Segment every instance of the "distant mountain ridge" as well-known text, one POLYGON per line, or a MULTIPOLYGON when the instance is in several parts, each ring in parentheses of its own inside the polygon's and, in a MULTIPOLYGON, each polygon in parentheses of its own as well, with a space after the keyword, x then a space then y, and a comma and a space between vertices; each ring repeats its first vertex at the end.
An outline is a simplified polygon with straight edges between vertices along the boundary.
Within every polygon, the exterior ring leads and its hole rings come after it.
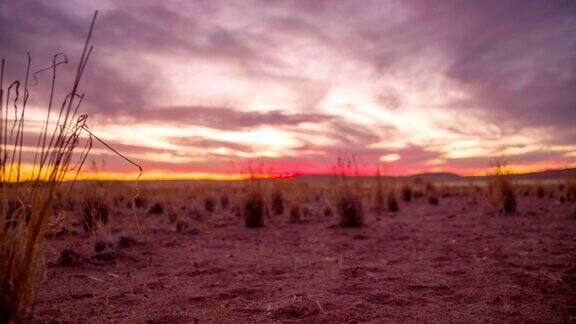
MULTIPOLYGON (((440 172, 438 173, 422 173, 404 176, 382 176, 383 179, 401 181, 422 181, 441 182, 474 181, 478 181, 483 179, 487 176, 462 176, 454 173, 444 172, 440 172)), ((562 169, 548 170, 528 173, 516 174, 510 175, 514 180, 531 181, 540 181, 559 180, 569 178, 576 178, 576 168, 569 168, 567 169, 562 169)), ((328 180, 337 176, 334 175, 320 175, 309 174, 297 176, 296 178, 306 181, 319 181, 328 180)), ((372 176, 361 176, 358 178, 375 178, 372 176)))

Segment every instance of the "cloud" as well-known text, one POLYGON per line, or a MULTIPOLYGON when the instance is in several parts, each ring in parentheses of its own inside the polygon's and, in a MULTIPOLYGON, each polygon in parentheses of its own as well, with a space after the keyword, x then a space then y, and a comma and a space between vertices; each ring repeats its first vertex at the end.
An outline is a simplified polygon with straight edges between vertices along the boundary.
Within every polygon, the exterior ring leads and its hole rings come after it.
MULTIPOLYGON (((191 106, 189 107, 160 107, 149 109, 140 109, 131 111, 131 115, 125 117, 133 122, 160 123, 194 125, 198 125, 217 129, 232 130, 237 130, 262 126, 283 126, 298 125, 304 123, 318 123, 330 120, 335 117, 322 114, 298 114, 290 113, 280 110, 272 110, 264 112, 252 111, 244 111, 237 109, 225 107, 213 107, 191 106)), ((118 115, 111 114, 106 117, 110 121, 114 120, 118 115)))
MULTIPOLYGON (((576 37, 576 4, 572 1, 401 1, 301 0, 277 2, 265 1, 129 1, 116 2, 20 0, 0 3, 0 56, 8 60, 6 80, 23 79, 27 50, 32 54, 32 71, 47 67, 54 53, 65 52, 71 63, 58 69, 57 91, 60 99, 72 77, 93 9, 101 9, 94 36, 95 48, 80 88, 87 95, 82 109, 99 129, 118 126, 130 132, 144 125, 181 128, 199 126, 226 133, 226 138, 205 134, 157 137, 166 147, 141 143, 116 143, 129 153, 154 162, 154 167, 171 169, 170 157, 193 162, 178 164, 178 170, 222 168, 230 159, 244 159, 261 153, 272 155, 276 164, 294 168, 298 164, 317 171, 340 155, 356 155, 368 165, 377 164, 382 156, 399 156, 398 160, 389 162, 397 168, 420 169, 439 167, 464 170, 488 165, 492 156, 503 153, 516 162, 541 163, 574 163, 574 158, 551 148, 576 142, 576 37), (231 140, 235 131, 256 137, 263 128, 273 131, 275 141, 257 147, 231 140)), ((50 86, 50 70, 39 75, 40 83, 31 87, 30 106, 45 107, 50 86)))

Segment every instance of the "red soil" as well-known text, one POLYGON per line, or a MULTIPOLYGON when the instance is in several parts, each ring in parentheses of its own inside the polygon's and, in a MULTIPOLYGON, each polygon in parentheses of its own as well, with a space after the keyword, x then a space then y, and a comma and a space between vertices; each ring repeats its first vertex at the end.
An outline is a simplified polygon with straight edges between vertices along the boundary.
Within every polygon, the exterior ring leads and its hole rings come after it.
MULTIPOLYGON (((69 238, 49 238, 44 251, 49 265, 34 308, 34 321, 106 322, 110 321, 161 322, 340 322, 384 320, 388 321, 465 322, 570 322, 576 321, 576 220, 569 215, 569 205, 525 197, 520 198, 521 211, 512 215, 490 215, 479 205, 469 205, 464 198, 453 197, 440 199, 440 206, 430 206, 424 197, 403 206, 399 214, 388 213, 379 218, 370 213, 364 228, 346 229, 333 226, 337 221, 336 216, 324 217, 319 206, 311 207, 319 212, 301 224, 288 224, 288 215, 269 218, 265 228, 247 230, 236 216, 218 211, 199 223, 184 217, 197 232, 176 233, 166 214, 143 216, 143 235, 133 235, 139 244, 122 249, 114 247, 96 256, 93 238, 81 233, 81 227, 69 238), (75 248, 82 256, 81 265, 59 266, 56 261, 67 241, 75 241, 75 248)), ((117 215, 110 238, 116 244, 121 229, 133 219, 127 216, 117 215)))

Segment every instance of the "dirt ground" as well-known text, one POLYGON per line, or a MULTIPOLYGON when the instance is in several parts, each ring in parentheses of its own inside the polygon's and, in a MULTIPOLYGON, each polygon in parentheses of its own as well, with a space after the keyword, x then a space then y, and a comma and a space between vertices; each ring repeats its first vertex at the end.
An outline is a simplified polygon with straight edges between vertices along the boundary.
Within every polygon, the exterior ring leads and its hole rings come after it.
POLYGON ((321 203, 309 202, 311 213, 299 224, 288 223, 286 215, 269 217, 264 228, 246 229, 241 219, 230 212, 219 210, 199 220, 184 207, 179 211, 189 224, 188 230, 178 233, 166 212, 141 216, 142 235, 125 233, 126 224, 134 223, 132 216, 116 212, 103 251, 96 253, 94 249, 95 238, 76 227, 72 234, 49 238, 44 248, 47 270, 33 310, 33 322, 285 322, 517 322, 548 323, 576 321, 576 220, 569 214, 570 204, 532 197, 519 197, 519 212, 508 215, 495 214, 463 197, 441 198, 439 207, 430 205, 424 197, 401 205, 401 212, 378 215, 370 211, 364 227, 348 229, 337 227, 337 215, 323 215, 321 203), (63 248, 71 244, 78 255, 71 255, 67 263, 59 259, 63 248))

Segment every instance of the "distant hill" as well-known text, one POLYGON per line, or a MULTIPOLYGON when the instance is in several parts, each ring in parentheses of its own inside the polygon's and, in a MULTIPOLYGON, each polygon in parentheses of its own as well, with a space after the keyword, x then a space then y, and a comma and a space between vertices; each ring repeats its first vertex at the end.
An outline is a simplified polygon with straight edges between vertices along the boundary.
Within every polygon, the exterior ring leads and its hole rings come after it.
POLYGON ((533 180, 537 181, 548 180, 556 180, 574 177, 576 177, 576 168, 569 168, 571 169, 549 170, 538 172, 514 175, 513 177, 518 180, 533 180))
MULTIPOLYGON (((420 181, 424 182, 428 181, 435 182, 458 182, 479 181, 483 180, 486 176, 461 176, 454 173, 443 172, 441 173, 424 173, 405 176, 383 176, 382 179, 389 181, 420 181)), ((541 181, 560 180, 568 178, 576 178, 576 168, 572 168, 568 169, 550 170, 530 173, 516 174, 512 175, 513 180, 530 181, 541 181)), ((337 176, 331 175, 302 175, 296 178, 309 183, 330 181, 337 176)), ((375 177, 373 177, 364 176, 360 178, 371 179, 375 177)))

